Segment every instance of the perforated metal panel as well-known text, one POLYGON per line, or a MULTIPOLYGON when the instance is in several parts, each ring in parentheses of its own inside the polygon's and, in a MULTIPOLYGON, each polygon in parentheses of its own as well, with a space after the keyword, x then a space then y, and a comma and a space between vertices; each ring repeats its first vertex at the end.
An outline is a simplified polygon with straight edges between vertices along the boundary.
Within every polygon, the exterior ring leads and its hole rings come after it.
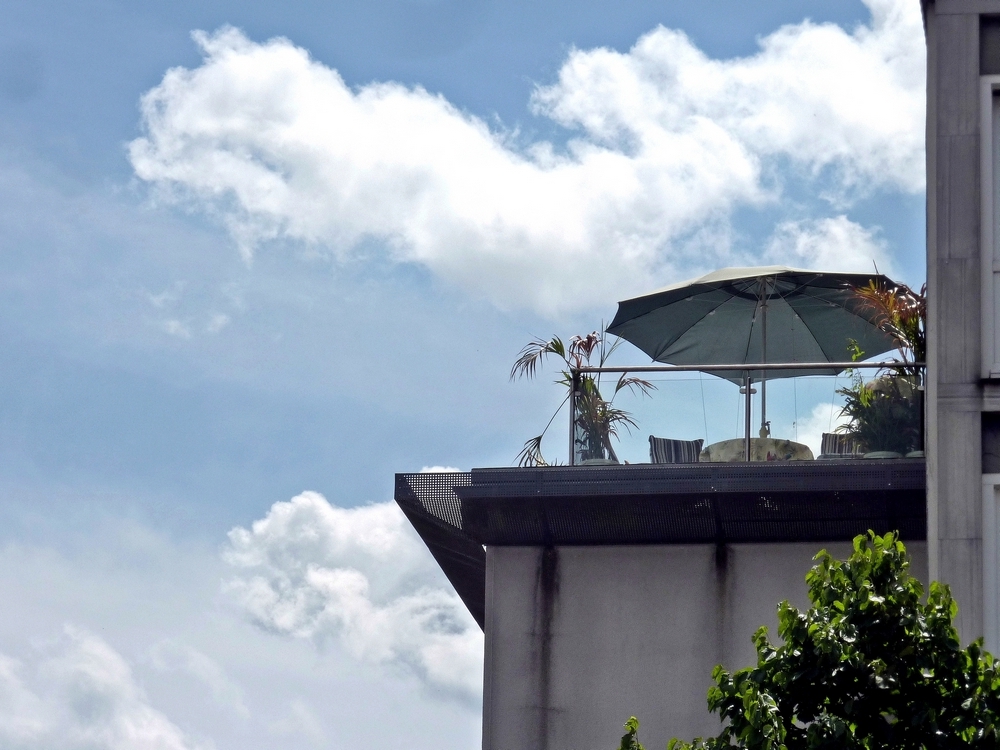
POLYGON ((396 474, 395 499, 438 563, 481 628, 485 628, 485 551, 482 545, 463 532, 461 504, 455 488, 468 486, 472 481, 469 473, 421 473, 417 474, 396 474))
POLYGON ((395 500, 399 503, 406 503, 458 529, 462 529, 462 516, 461 503, 455 491, 458 488, 471 486, 472 481, 471 474, 462 472, 445 472, 439 473, 426 472, 413 474, 396 474, 395 500))

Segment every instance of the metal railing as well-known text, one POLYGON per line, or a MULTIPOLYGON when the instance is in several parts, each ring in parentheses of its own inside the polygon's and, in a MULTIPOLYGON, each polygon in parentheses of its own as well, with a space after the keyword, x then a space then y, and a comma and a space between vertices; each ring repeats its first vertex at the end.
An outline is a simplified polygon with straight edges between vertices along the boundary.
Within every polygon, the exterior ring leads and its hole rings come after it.
MULTIPOLYGON (((569 465, 577 465, 578 449, 581 443, 581 419, 578 413, 578 400, 584 397, 581 386, 585 377, 609 373, 620 374, 679 373, 692 372, 713 374, 737 372, 743 373, 740 393, 746 396, 744 427, 744 460, 749 462, 751 458, 752 436, 752 397, 757 391, 752 388, 755 382, 761 384, 762 427, 771 423, 763 421, 766 410, 766 376, 756 377, 758 373, 800 371, 803 375, 820 374, 831 375, 845 371, 864 370, 893 370, 900 374, 908 373, 915 376, 915 382, 911 384, 913 390, 922 394, 926 365, 922 362, 812 362, 733 364, 679 365, 657 365, 575 368, 571 370, 572 386, 569 398, 569 465)), ((923 446, 925 416, 922 396, 915 399, 914 408, 919 408, 919 446, 923 446)), ((604 463, 618 463, 606 434, 602 439, 606 444, 612 458, 604 463)), ((601 399, 599 392, 596 398, 601 399)))

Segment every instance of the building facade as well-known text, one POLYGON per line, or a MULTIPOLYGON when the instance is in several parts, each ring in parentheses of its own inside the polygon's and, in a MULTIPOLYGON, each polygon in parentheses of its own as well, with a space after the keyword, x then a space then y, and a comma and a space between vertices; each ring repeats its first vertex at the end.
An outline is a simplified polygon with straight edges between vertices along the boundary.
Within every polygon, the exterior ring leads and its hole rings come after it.
POLYGON ((1000 646, 997 627, 997 489, 1000 484, 1000 326, 996 323, 1000 307, 1000 193, 997 189, 1000 168, 1000 3, 996 0, 931 0, 923 4, 927 47, 927 272, 928 296, 927 460, 928 480, 928 558, 930 578, 949 583, 960 606, 958 625, 964 642, 985 635, 991 649, 1000 646))
POLYGON ((734 670, 754 663, 753 633, 764 624, 775 634, 777 602, 806 605, 805 577, 819 548, 846 557, 852 537, 867 530, 899 530, 911 553, 915 575, 926 580, 926 520, 924 460, 845 460, 707 464, 703 463, 497 469, 397 475, 395 498, 485 632, 483 747, 487 750, 598 750, 615 746, 623 722, 633 713, 641 718, 644 745, 662 748, 671 737, 693 738, 719 732, 718 718, 707 711, 706 692, 716 663, 734 670))

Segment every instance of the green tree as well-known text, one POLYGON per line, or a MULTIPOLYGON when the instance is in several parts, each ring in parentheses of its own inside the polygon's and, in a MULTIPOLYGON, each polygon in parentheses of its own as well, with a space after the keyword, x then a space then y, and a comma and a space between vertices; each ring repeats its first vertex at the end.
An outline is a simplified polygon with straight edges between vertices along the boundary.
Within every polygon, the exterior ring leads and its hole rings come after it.
POLYGON ((719 714, 725 725, 717 737, 690 743, 672 739, 668 750, 713 750, 736 747, 751 750, 851 748, 907 750, 922 748, 999 748, 998 719, 1000 712, 1000 676, 997 663, 978 640, 963 649, 952 621, 958 609, 947 586, 932 582, 925 602, 921 584, 911 576, 905 546, 892 533, 881 537, 870 532, 855 539, 853 554, 844 563, 821 551, 807 577, 810 608, 803 612, 785 602, 778 608, 780 646, 770 644, 765 627, 754 635, 758 664, 731 674, 718 665, 707 697, 710 710, 719 714))

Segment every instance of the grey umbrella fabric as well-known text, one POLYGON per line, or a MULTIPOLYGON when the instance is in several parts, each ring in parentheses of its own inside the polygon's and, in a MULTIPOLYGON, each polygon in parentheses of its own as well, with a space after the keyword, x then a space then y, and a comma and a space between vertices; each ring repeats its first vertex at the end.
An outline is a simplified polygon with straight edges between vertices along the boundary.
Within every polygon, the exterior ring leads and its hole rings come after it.
MULTIPOLYGON (((854 288, 867 285, 870 280, 893 284, 883 275, 821 272, 777 266, 742 268, 727 268, 638 297, 620 302, 618 312, 607 331, 634 344, 656 361, 671 364, 737 364, 851 361, 848 339, 856 340, 867 358, 894 349, 894 340, 874 324, 872 311, 852 293, 854 288)), ((767 370, 766 379, 812 374, 836 374, 838 370, 832 368, 812 370, 767 370)), ((743 372, 713 373, 737 383, 743 382, 743 372)), ((757 381, 763 371, 750 374, 757 381)))

